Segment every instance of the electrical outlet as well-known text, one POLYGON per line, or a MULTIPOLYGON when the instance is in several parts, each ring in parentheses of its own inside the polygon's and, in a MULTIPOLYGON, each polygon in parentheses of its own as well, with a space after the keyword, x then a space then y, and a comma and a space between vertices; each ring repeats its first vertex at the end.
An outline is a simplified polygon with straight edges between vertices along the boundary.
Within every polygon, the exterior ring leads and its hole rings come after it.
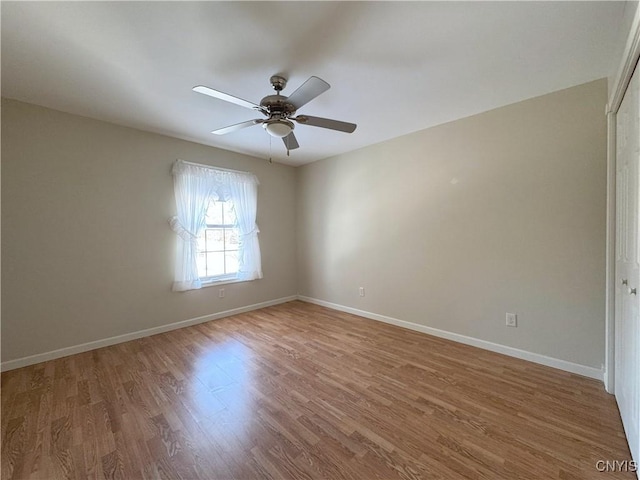
POLYGON ((359 287, 359 295, 360 297, 364 297, 365 295, 365 291, 364 287, 359 287))
POLYGON ((224 298, 225 296, 225 290, 226 289, 222 288, 220 289, 219 290, 219 298, 224 298))
POLYGON ((517 315, 514 313, 506 313, 506 326, 513 327, 517 327, 517 315))

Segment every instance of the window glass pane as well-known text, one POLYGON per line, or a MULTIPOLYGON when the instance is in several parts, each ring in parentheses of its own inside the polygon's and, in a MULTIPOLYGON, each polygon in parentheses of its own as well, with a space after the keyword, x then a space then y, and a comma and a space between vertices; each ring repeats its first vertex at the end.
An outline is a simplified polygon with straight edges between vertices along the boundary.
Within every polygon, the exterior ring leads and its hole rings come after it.
POLYGON ((211 201, 208 207, 206 219, 206 224, 219 226, 222 228, 205 228, 199 238, 198 243, 199 254, 197 258, 198 274, 202 277, 213 277, 237 273, 238 269, 238 252, 240 245, 238 229, 233 227, 236 223, 235 210, 231 201, 211 201), (229 229, 222 226, 228 225, 229 229))
POLYGON ((225 229, 225 236, 226 250, 237 250, 239 246, 239 242, 238 229, 225 229))
POLYGON ((206 229, 206 237, 207 251, 224 251, 224 229, 206 229))
POLYGON ((238 252, 234 251, 230 252, 225 252, 226 268, 226 273, 236 273, 238 270, 238 252))
POLYGON ((202 252, 206 250, 206 243, 205 241, 206 229, 204 229, 198 237, 198 252, 202 252))
POLYGON ((236 223, 236 219, 235 210, 232 203, 227 201, 228 202, 223 202, 224 222, 227 225, 235 225, 236 223))
POLYGON ((228 202, 221 202, 211 201, 208 208, 206 218, 206 224, 211 225, 221 225, 223 221, 222 214, 223 205, 228 202))
POLYGON ((206 252, 207 260, 207 276, 221 275, 225 273, 224 268, 224 252, 206 252))

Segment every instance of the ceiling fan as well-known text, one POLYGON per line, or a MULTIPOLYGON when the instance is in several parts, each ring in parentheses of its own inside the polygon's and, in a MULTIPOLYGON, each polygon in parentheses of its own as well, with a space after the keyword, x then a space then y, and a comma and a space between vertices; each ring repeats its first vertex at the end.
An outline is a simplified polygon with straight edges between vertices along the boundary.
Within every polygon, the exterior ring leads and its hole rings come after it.
POLYGON ((255 110, 263 114, 266 118, 253 119, 212 131, 213 134, 221 135, 237 131, 244 128, 260 124, 273 137, 282 138, 288 151, 300 147, 293 132, 295 126, 292 120, 300 124, 324 128, 348 133, 352 133, 357 128, 356 124, 319 117, 304 115, 294 116, 300 108, 330 88, 329 84, 320 78, 312 76, 288 97, 279 93, 286 87, 287 79, 279 75, 275 75, 270 78, 270 83, 277 94, 265 96, 261 101, 259 105, 205 86, 194 86, 193 91, 214 97, 247 108, 255 110))

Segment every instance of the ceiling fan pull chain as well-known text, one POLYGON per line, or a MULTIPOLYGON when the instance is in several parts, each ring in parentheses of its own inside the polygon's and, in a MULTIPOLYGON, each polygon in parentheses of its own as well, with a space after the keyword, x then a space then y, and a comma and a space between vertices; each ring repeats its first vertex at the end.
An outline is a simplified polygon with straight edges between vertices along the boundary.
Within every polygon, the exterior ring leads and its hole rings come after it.
POLYGON ((271 164, 273 163, 272 158, 272 138, 273 137, 269 136, 269 164, 271 164))

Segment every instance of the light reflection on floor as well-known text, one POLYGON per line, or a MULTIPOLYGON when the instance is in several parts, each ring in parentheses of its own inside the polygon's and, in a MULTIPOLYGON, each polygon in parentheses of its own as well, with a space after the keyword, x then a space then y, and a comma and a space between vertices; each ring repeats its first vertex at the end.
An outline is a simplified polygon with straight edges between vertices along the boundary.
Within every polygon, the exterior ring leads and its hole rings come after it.
POLYGON ((218 439, 226 438, 224 449, 231 452, 250 444, 251 436, 252 414, 258 407, 255 394, 252 394, 253 371, 251 365, 251 351, 241 343, 231 339, 208 346, 206 351, 198 355, 194 368, 193 394, 192 398, 195 409, 193 413, 196 420, 201 424, 203 431, 218 439))

